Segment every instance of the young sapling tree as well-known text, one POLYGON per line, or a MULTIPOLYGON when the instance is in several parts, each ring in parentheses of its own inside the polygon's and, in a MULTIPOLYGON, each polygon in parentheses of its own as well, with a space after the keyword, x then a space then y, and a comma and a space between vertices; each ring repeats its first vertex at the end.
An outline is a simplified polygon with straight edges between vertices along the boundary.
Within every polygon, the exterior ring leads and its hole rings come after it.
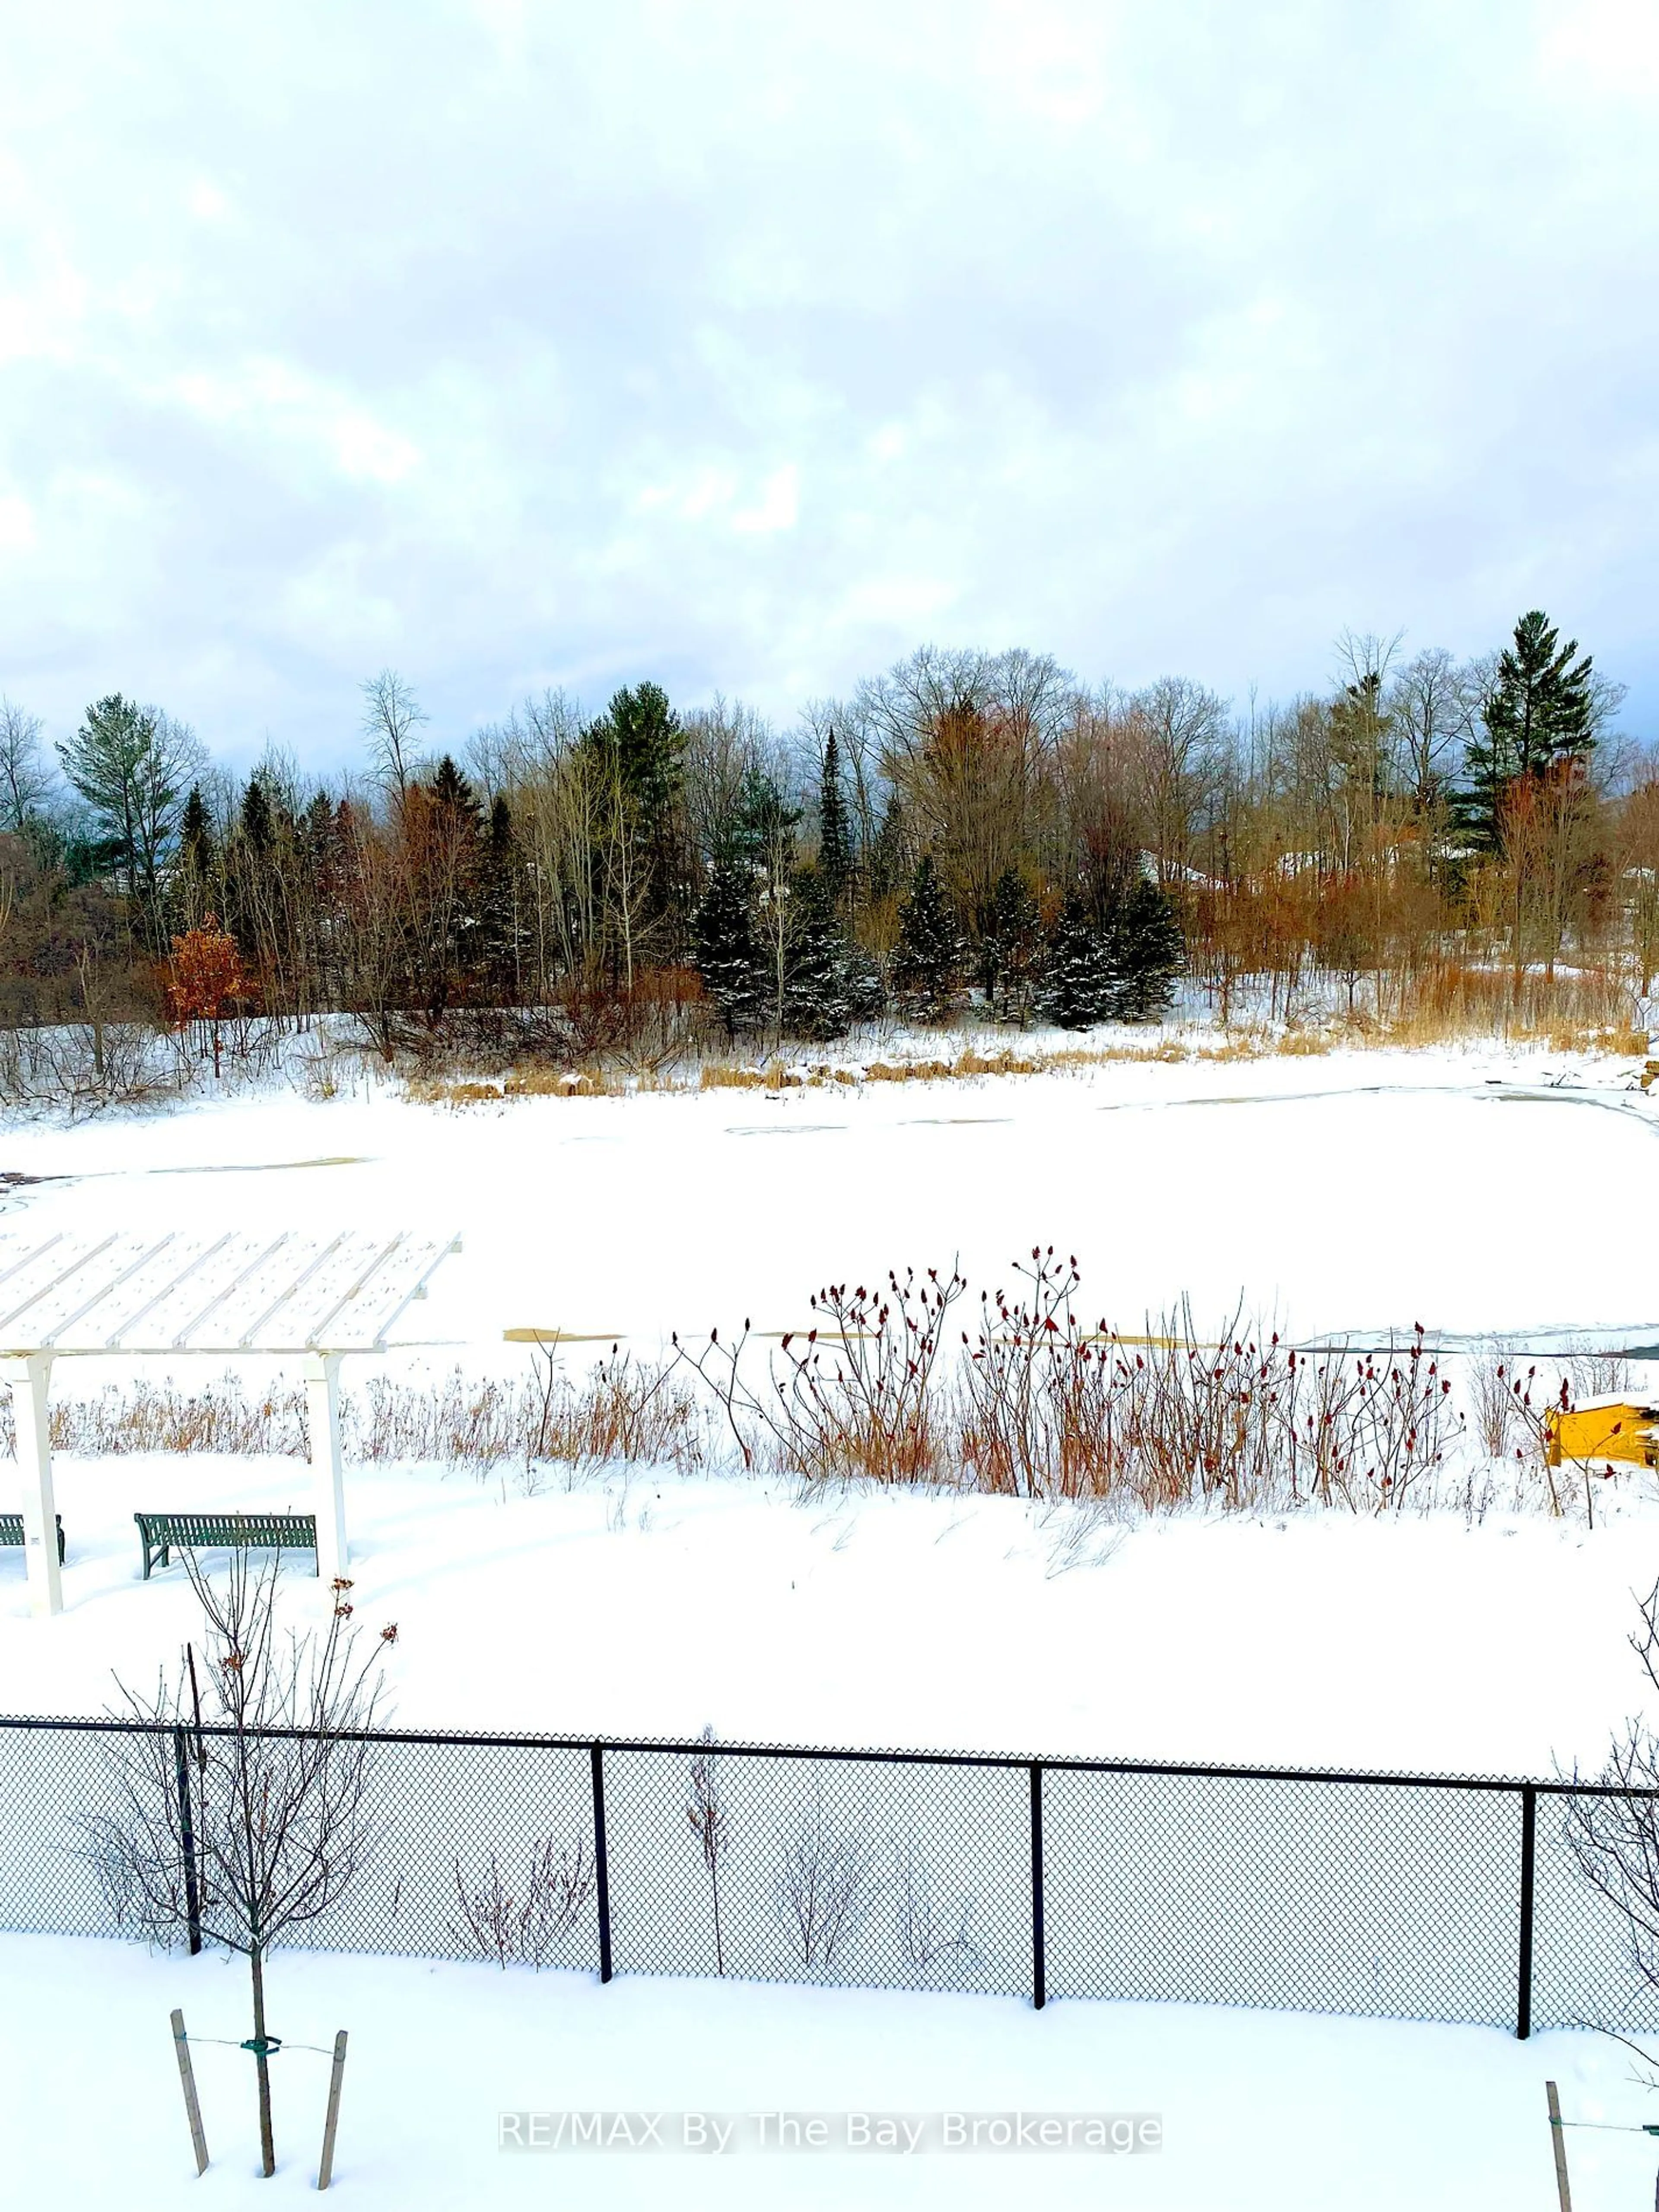
POLYGON ((92 1855, 119 1922, 164 1947, 193 1929, 249 1960, 252 2004, 263 2174, 276 2172, 268 2057, 279 2045, 267 2031, 264 1969, 271 1948, 332 1908, 351 1887, 377 1838, 370 1795, 373 1746, 366 1740, 380 1709, 383 1662, 398 1633, 391 1624, 365 1645, 350 1625, 349 1581, 334 1582, 331 1614, 323 1632, 280 1633, 276 1615, 281 1554, 257 1570, 240 1551, 216 1586, 191 1551, 183 1560, 205 1618, 206 1648, 199 1671, 190 1660, 149 1696, 120 1685, 119 1717, 144 1725, 113 1738, 114 1809, 92 1821, 92 1855))
MULTIPOLYGON (((702 1748, 692 1759, 688 1771, 688 1824, 697 1842, 710 1884, 713 1911, 716 1972, 724 1975, 724 1954, 720 1881, 721 1866, 729 1847, 729 1822, 713 1748, 702 1748)), ((713 1747, 715 1734, 711 1723, 701 1733, 704 1747, 713 1747)))

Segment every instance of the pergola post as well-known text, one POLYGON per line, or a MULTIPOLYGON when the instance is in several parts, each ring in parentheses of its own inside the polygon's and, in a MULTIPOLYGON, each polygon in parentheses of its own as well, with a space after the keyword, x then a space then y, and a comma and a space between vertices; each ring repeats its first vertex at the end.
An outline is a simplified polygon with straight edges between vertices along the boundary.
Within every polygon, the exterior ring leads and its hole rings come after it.
POLYGON ((326 1583, 346 1575, 349 1556, 344 1510, 343 1453, 339 1404, 339 1371, 342 1355, 337 1352, 307 1352, 305 1364, 311 1461, 315 1483, 314 1507, 317 1532, 317 1561, 319 1577, 326 1583))
POLYGON ((48 1352, 34 1352, 0 1361, 11 1389, 27 1575, 33 1613, 55 1616, 62 1611, 62 1585, 52 1474, 49 1411, 49 1382, 53 1356, 48 1352))

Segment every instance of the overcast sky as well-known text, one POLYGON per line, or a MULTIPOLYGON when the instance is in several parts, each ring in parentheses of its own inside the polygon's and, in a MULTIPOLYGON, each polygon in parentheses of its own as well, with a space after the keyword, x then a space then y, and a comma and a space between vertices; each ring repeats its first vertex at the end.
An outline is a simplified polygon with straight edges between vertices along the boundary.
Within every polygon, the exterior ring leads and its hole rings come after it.
POLYGON ((1659 726, 1655 575, 1659 544, 1659 7, 1630 4, 1187 4, 1187 0, 658 5, 404 0, 240 7, 0 0, 0 688, 64 732, 88 698, 117 688, 161 703, 242 759, 270 737, 319 768, 356 757, 359 680, 389 663, 418 688, 441 744, 548 683, 599 703, 617 682, 653 675, 687 704, 723 690, 780 720, 924 641, 1045 648, 1091 679, 1193 673, 1238 701, 1322 682, 1344 624, 1480 651, 1538 603, 1632 688, 1626 726, 1659 726))

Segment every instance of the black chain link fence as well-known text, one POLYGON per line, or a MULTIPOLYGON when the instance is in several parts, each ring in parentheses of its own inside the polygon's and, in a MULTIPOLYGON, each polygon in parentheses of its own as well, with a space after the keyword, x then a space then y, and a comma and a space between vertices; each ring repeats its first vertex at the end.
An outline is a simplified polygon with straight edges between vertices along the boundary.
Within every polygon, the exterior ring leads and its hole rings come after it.
MULTIPOLYGON (((370 1847, 347 1892, 295 1939, 321 1948, 517 1963, 599 1972, 712 1975, 889 1988, 1263 2006, 1532 2028, 1590 2024, 1637 2031, 1659 2027, 1659 1997, 1635 1968, 1628 1923, 1581 1875, 1565 1832, 1575 1787, 1560 1783, 726 1744, 382 1731, 366 1736, 370 1847)), ((93 1844, 146 1736, 173 1735, 185 1760, 192 1732, 127 1722, 0 1718, 0 1928, 73 1935, 131 1936, 93 1844)))

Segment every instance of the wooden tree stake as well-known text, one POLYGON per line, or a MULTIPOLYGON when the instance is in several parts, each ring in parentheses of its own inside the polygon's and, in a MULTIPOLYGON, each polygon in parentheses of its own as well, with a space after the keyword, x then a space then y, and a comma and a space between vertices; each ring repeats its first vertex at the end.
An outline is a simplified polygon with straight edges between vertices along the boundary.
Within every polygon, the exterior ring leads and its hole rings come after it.
POLYGON ((210 2161, 182 2010, 176 2008, 171 2012, 170 2020, 198 2178, 206 2169, 210 2161))
POLYGON ((1556 2179, 1560 2212, 1571 2212, 1571 2202, 1561 2115, 1557 2085, 1553 2080, 1546 2081, 1547 2094, 1553 2151, 1556 2179))
POLYGON ((317 2185, 319 2190, 326 2190, 331 2184, 347 2042, 347 2031, 342 2030, 336 2034, 323 2140, 322 2151, 317 2185))

